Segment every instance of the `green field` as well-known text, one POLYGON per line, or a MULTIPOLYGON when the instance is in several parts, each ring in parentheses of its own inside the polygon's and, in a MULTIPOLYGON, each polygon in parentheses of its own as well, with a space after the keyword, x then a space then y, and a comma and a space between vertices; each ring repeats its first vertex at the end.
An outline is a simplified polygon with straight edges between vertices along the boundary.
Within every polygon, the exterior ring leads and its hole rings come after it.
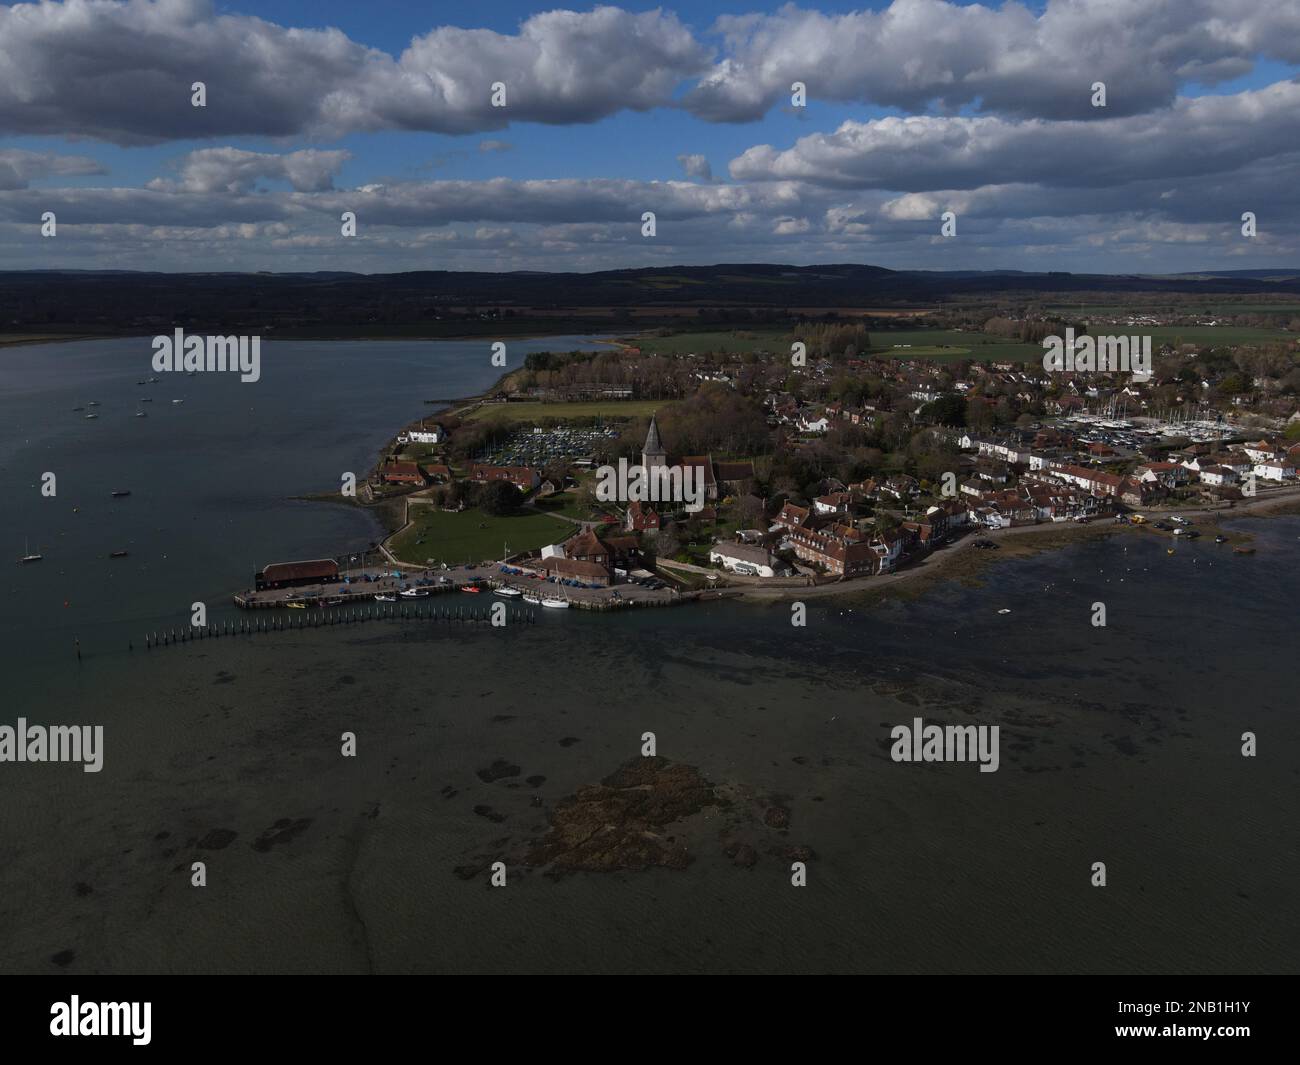
POLYGON ((1117 316, 1128 314, 1155 313, 1174 313, 1194 316, 1209 315, 1264 314, 1300 314, 1300 303, 1184 303, 1156 302, 1147 304, 1113 305, 1067 304, 1054 304, 1043 307, 1046 312, 1085 317, 1092 315, 1117 316))
POLYGON ((568 538, 577 530, 575 526, 558 518, 526 511, 506 517, 494 517, 475 509, 456 513, 420 506, 411 508, 412 525, 393 537, 387 546, 400 561, 422 565, 429 559, 451 564, 467 562, 479 563, 501 557, 508 544, 508 553, 537 548, 568 538))
POLYGON ((665 336, 630 336, 623 338, 624 342, 639 348, 643 353, 671 355, 717 352, 734 354, 761 351, 789 353, 792 334, 786 330, 726 330, 720 331, 686 332, 665 336))
MULTIPOLYGON (((1117 326, 1112 328, 1116 334, 1122 334, 1125 330, 1134 335, 1151 335, 1153 344, 1181 341, 1200 345, 1219 346, 1274 343, 1280 341, 1295 341, 1296 335, 1280 329, 1269 329, 1223 326, 1193 326, 1125 327, 1117 326)), ((1098 324, 1095 332, 1102 333, 1111 328, 1098 324)))
POLYGON ((467 420, 532 424, 545 419, 559 420, 599 416, 614 419, 630 419, 648 415, 664 405, 666 401, 656 400, 608 400, 588 402, 517 402, 482 405, 467 416, 467 420))
POLYGON ((1015 361, 1042 360, 1042 346, 1011 341, 979 333, 956 330, 874 330, 870 333, 873 344, 870 354, 878 357, 971 360, 1015 361), (906 344, 912 347, 897 347, 906 344))
MULTIPOLYGON (((873 344, 872 355, 897 358, 960 359, 1007 361, 1040 361, 1044 352, 1041 344, 1022 343, 976 333, 953 330, 919 330, 885 331, 876 330, 871 333, 873 344), (912 344, 910 348, 894 347, 899 344, 912 344)), ((1151 335, 1153 345, 1157 347, 1167 342, 1182 342, 1208 346, 1274 343, 1278 341, 1296 341, 1296 335, 1279 329, 1200 326, 1181 327, 1175 326, 1108 326, 1098 322, 1091 330, 1095 335, 1151 335)))

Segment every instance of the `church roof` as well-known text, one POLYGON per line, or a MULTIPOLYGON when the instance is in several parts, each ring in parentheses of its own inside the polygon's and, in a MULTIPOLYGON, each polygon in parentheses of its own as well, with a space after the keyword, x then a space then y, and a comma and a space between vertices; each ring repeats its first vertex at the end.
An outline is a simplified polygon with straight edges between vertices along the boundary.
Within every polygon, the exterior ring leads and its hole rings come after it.
POLYGON ((667 454, 660 439, 655 416, 652 414, 645 443, 642 451, 647 454, 667 454))

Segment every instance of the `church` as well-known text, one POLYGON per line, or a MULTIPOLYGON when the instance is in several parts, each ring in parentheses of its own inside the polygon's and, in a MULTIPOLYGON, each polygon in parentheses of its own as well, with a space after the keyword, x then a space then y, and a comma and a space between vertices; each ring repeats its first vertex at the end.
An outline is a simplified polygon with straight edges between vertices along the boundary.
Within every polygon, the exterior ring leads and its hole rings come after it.
MULTIPOLYGON (((722 496, 750 491, 754 477, 753 462, 714 462, 710 454, 698 456, 684 456, 675 465, 683 468, 692 467, 697 470, 698 483, 704 484, 704 499, 714 502, 722 496)), ((641 465, 648 471, 657 467, 669 466, 668 453, 662 442, 656 416, 652 414, 641 456, 641 465)))

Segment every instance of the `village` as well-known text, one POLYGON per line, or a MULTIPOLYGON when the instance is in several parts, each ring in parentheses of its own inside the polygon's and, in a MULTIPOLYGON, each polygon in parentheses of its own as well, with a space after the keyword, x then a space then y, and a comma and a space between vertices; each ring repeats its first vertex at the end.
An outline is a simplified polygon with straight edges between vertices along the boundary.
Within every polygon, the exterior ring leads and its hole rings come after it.
POLYGON ((1296 487, 1300 440, 1291 352, 1162 344, 1152 374, 1049 372, 1031 362, 875 355, 863 326, 843 323, 805 330, 811 357, 806 366, 791 366, 772 351, 731 341, 708 351, 658 353, 652 337, 608 351, 549 354, 504 377, 495 392, 411 425, 397 435, 361 490, 365 503, 399 502, 403 520, 379 548, 391 572, 450 572, 452 587, 475 583, 551 605, 654 605, 725 588, 798 588, 895 574, 966 535, 991 548, 990 533, 1036 525, 1131 521, 1174 533, 1179 512, 1231 508, 1296 487), (639 460, 642 469, 670 468, 699 489, 699 500, 612 498, 597 491, 598 472, 639 460))

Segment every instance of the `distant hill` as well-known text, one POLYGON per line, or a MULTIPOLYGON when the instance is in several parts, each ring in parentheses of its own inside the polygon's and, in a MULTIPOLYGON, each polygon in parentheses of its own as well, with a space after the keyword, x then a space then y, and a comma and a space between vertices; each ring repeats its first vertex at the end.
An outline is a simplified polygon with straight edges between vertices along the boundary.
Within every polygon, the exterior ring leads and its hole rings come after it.
POLYGON ((801 265, 724 263, 708 266, 675 266, 581 273, 425 271, 371 275, 340 272, 286 273, 164 273, 36 270, 0 273, 0 330, 11 332, 74 329, 99 332, 152 331, 177 325, 209 329, 247 328, 293 330, 347 326, 349 335, 430 335, 499 332, 502 319, 539 321, 557 331, 592 327, 594 317, 625 324, 635 315, 638 323, 719 308, 765 309, 778 313, 809 308, 842 309, 931 306, 1003 295, 1035 299, 1054 293, 1231 295, 1246 294, 1300 296, 1300 269, 1209 271, 1164 276, 986 271, 899 271, 863 264, 801 265))

